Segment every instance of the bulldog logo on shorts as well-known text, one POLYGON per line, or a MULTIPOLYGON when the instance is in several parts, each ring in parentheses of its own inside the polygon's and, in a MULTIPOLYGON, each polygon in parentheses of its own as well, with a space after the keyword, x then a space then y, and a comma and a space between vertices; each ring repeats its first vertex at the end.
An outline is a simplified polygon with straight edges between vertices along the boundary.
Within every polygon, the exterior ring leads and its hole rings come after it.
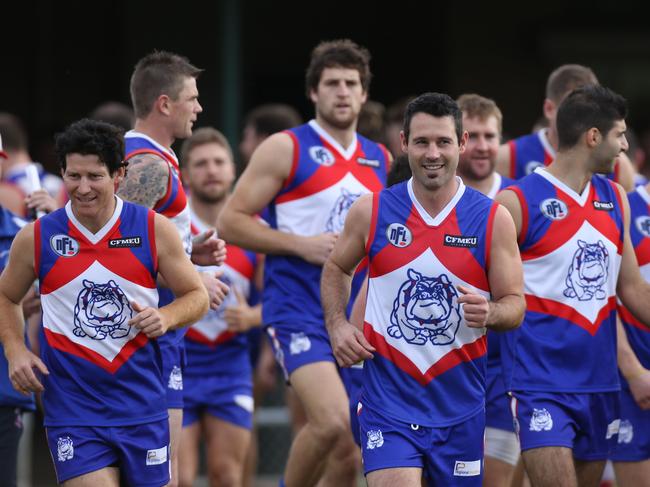
POLYGON ((177 366, 173 366, 172 370, 169 377, 168 384, 168 388, 174 390, 183 390, 183 378, 181 369, 177 366))
POLYGON ((83 288, 78 296, 74 311, 74 327, 73 332, 75 336, 82 337, 88 336, 95 340, 103 340, 109 337, 113 339, 123 338, 129 334, 131 328, 127 321, 133 316, 133 311, 126 296, 117 283, 113 280, 103 284, 96 283, 83 279, 83 288))
POLYGON ((57 458, 59 462, 64 462, 64 461, 73 459, 74 455, 74 448, 72 439, 68 436, 64 437, 59 437, 57 440, 57 458))
POLYGON ((538 432, 551 430, 553 426, 553 422, 552 418, 550 414, 546 408, 538 409, 534 408, 529 427, 529 430, 538 432))
POLYGON ((350 208, 356 199, 360 197, 362 193, 352 193, 344 188, 340 188, 341 192, 340 196, 336 200, 330 212, 326 225, 325 232, 336 233, 340 233, 344 226, 346 216, 350 208))
POLYGON ((628 420, 621 420, 620 423, 618 433, 618 443, 630 444, 633 439, 634 435, 634 429, 632 423, 628 420))
POLYGON ((604 243, 600 240, 596 243, 591 244, 582 240, 578 240, 578 249, 575 253, 568 271, 566 281, 567 288, 563 291, 565 296, 571 298, 577 297, 581 301, 587 301, 594 298, 600 300, 606 299, 607 294, 603 287, 607 281, 608 275, 609 255, 604 243))
POLYGON ((413 269, 407 269, 408 280, 403 283, 393 304, 393 308, 390 318, 391 326, 386 330, 392 338, 402 338, 410 344, 423 345, 430 341, 433 345, 446 345, 454 341, 461 320, 459 303, 457 303, 458 293, 446 274, 434 277, 425 276, 413 269))
POLYGON ((295 355, 300 353, 305 352, 311 349, 311 342, 308 336, 303 332, 297 333, 291 333, 290 350, 290 355, 295 355))
POLYGON ((366 448, 370 450, 381 447, 384 443, 383 435, 381 430, 371 430, 367 432, 367 443, 366 448))

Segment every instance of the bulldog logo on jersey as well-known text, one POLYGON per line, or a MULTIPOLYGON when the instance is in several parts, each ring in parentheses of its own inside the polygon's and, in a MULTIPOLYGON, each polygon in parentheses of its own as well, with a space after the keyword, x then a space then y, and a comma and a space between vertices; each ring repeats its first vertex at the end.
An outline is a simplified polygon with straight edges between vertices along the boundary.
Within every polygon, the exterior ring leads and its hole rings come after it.
POLYGON ((552 220, 560 220, 565 218, 568 214, 568 208, 566 204, 562 201, 554 198, 550 198, 543 201, 540 205, 540 210, 544 216, 552 220))
POLYGON ((391 324, 386 331, 392 338, 402 338, 407 342, 412 344, 423 345, 430 341, 433 345, 446 345, 453 342, 461 322, 460 308, 457 302, 458 293, 446 274, 435 277, 424 276, 413 269, 407 269, 408 280, 403 283, 393 304, 393 308, 390 318, 391 324))
POLYGON ((618 443, 629 444, 632 440, 634 436, 634 431, 632 423, 628 420, 621 420, 620 422, 618 434, 618 443))
POLYGON ((335 158, 331 151, 326 148, 322 146, 313 146, 309 148, 309 154, 313 161, 320 165, 326 166, 330 166, 334 164, 335 158))
POLYGON ((362 193, 352 193, 345 188, 341 188, 341 194, 336 200, 330 212, 326 225, 325 232, 336 233, 340 233, 344 226, 346 216, 350 208, 356 199, 360 197, 362 193))
POLYGON ((577 297, 580 301, 587 301, 593 298, 600 300, 606 299, 607 294, 603 287, 607 280, 608 276, 609 254, 603 242, 600 239, 597 243, 589 244, 582 240, 578 240, 578 248, 573 257, 571 265, 569 267, 566 282, 567 287, 564 291, 565 296, 571 298, 577 297))
POLYGON ((131 328, 127 321, 133 316, 133 311, 126 296, 117 283, 113 280, 103 284, 96 283, 83 279, 83 288, 78 296, 74 311, 74 325, 73 334, 79 337, 89 337, 95 340, 103 340, 108 337, 115 339, 122 338, 128 335, 131 328))
POLYGON ((553 422, 552 418, 550 414, 546 408, 538 409, 534 408, 529 427, 529 430, 532 431, 538 432, 551 430, 553 426, 553 422))
POLYGON ((635 219, 635 225, 637 230, 645 237, 650 237, 650 216, 640 216, 635 219))
POLYGON ((370 450, 381 447, 384 443, 383 435, 381 430, 369 430, 367 433, 367 441, 366 448, 370 450))
POLYGON ((74 449, 73 440, 68 436, 63 437, 59 437, 57 440, 57 458, 59 462, 64 462, 64 461, 73 459, 74 455, 74 449))
POLYGON ((53 251, 58 255, 62 257, 72 257, 76 255, 79 251, 79 244, 75 239, 63 234, 58 234, 50 237, 50 245, 53 251))

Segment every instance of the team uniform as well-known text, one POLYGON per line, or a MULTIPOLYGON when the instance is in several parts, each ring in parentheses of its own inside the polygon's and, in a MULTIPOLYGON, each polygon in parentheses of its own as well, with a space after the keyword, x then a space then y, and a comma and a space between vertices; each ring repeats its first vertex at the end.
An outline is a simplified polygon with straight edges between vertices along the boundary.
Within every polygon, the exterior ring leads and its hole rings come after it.
POLYGON ((544 169, 540 168, 510 188, 517 196, 522 209, 522 225, 519 240, 524 272, 524 285, 527 308, 522 327, 504 335, 501 351, 506 386, 513 396, 511 406, 522 450, 547 446, 571 447, 576 458, 587 461, 605 459, 616 440, 618 429, 618 392, 620 388, 617 371, 616 340, 616 289, 623 245, 623 218, 620 197, 615 185, 604 178, 594 176, 579 195, 544 169))
MULTIPOLYGON (((21 394, 14 389, 9 378, 8 365, 2 345, 0 345, 0 485, 15 485, 18 447, 19 440, 23 429, 22 416, 24 411, 33 411, 35 407, 33 395, 27 396, 21 394)), ((0 208, 0 274, 6 265, 8 260, 10 247, 16 234, 27 222, 1 207, 0 208)))
MULTIPOLYGON (((340 233, 350 206, 360 195, 381 190, 385 185, 389 157, 385 148, 357 134, 347 151, 313 120, 308 123, 285 132, 291 137, 294 147, 292 170, 283 187, 270 204, 268 218, 272 228, 288 233, 304 236, 313 236, 328 232, 340 233)), ((334 361, 322 312, 319 287, 322 267, 311 264, 295 256, 281 255, 268 255, 265 262, 265 280, 263 298, 263 319, 277 358, 287 377, 300 366, 321 361, 334 361)))
MULTIPOLYGON (((650 411, 640 409, 632 396, 627 382, 624 377, 620 375, 622 387, 621 394, 621 420, 618 439, 618 444, 610 458, 615 461, 642 461, 650 458, 650 411)), ((628 195, 631 213, 630 235, 641 272, 646 281, 650 281, 650 195, 644 187, 639 187, 628 195)), ((638 321, 626 308, 619 304, 619 313, 631 347, 644 368, 650 368, 650 329, 638 321)))
MULTIPOLYGON (((509 141, 508 145, 510 153, 510 170, 509 177, 516 180, 520 179, 532 173, 539 167, 543 167, 547 166, 555 159, 556 153, 549 141, 546 134, 546 129, 542 129, 537 132, 525 135, 509 141)), ((616 163, 613 173, 607 175, 608 178, 618 182, 618 175, 619 167, 616 163)))
POLYGON ((130 305, 134 301, 145 307, 158 305, 158 293, 156 289, 157 261, 154 227, 154 212, 116 198, 116 208, 110 220, 94 235, 75 218, 70 204, 36 221, 34 228, 35 254, 35 271, 39 280, 43 317, 41 340, 41 357, 51 374, 41 377, 44 386, 43 401, 48 441, 59 483, 86 473, 117 464, 129 485, 162 486, 169 481, 168 447, 169 431, 158 343, 127 323, 136 313, 130 305))
MULTIPOLYGON (((139 154, 151 154, 159 156, 167 162, 169 169, 169 177, 167 190, 165 194, 155 205, 153 210, 169 218, 176 227, 178 231, 186 253, 190 256, 192 247, 191 234, 191 221, 189 205, 181 180, 178 159, 172 150, 164 147, 144 134, 131 130, 125 134, 125 161, 139 154)), ((185 351, 183 345, 183 338, 186 332, 186 327, 175 330, 169 331, 158 339, 161 349, 163 364, 163 376, 167 390, 167 404, 170 409, 183 409, 183 370, 185 366, 185 351)), ((167 288, 159 288, 160 301, 158 306, 162 307, 172 302, 174 298, 173 293, 167 288)))
MULTIPOLYGON (((512 465, 516 465, 519 455, 519 446, 514 435, 514 429, 507 391, 502 376, 500 351, 503 332, 487 331, 488 349, 486 384, 486 430, 485 455, 496 458, 512 465)), ((514 184, 514 180, 494 172, 494 184, 486 196, 491 199, 495 198, 498 192, 514 184)))
MULTIPOLYGON (((190 327, 185 337, 187 364, 184 375, 184 402, 183 425, 187 426, 196 422, 205 413, 247 429, 252 427, 253 404, 252 389, 252 369, 249 353, 249 338, 247 333, 234 333, 228 330, 223 315, 225 308, 238 305, 234 292, 230 292, 217 310, 210 310, 201 320, 190 327)), ((231 287, 238 290, 249 302, 255 298, 253 279, 258 260, 256 254, 228 244, 226 262, 218 268, 223 274, 220 279, 231 287)), ((207 231, 209 227, 192 214, 192 232, 198 234, 207 231)), ((204 271, 216 271, 217 267, 202 267, 204 271)))
POLYGON ((487 342, 484 328, 471 328, 466 325, 458 298, 457 286, 463 285, 488 298, 490 294, 487 272, 489 264, 493 221, 498 205, 477 191, 466 187, 458 177, 459 188, 453 198, 435 218, 430 216, 414 196, 411 180, 391 187, 374 196, 370 232, 366 249, 369 260, 369 285, 364 327, 364 335, 376 350, 374 359, 365 361, 363 390, 358 412, 361 431, 362 454, 366 473, 383 468, 420 467, 435 485, 481 485, 485 415, 485 373, 487 358, 487 342))

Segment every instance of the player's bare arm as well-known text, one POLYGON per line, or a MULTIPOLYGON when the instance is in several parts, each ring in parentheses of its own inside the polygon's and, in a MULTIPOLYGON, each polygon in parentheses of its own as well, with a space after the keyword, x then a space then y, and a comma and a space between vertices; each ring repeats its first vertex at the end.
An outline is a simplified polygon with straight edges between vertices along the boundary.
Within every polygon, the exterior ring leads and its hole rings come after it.
POLYGON ((628 200, 624 189, 619 185, 615 183, 623 205, 624 229, 624 240, 621 264, 617 285, 617 295, 622 302, 635 317, 650 328, 650 309, 647 305, 650 301, 650 284, 641 275, 636 257, 629 233, 630 219, 630 209, 628 200))
POLYGON ((516 194, 511 190, 506 189, 506 190, 501 191, 496 195, 495 200, 507 209, 511 216, 515 226, 515 231, 518 238, 521 232, 523 219, 522 214, 522 210, 520 202, 516 194))
POLYGON ((170 170, 167 162, 159 156, 153 154, 146 153, 135 155, 128 160, 127 172, 118 190, 117 195, 125 200, 142 205, 149 208, 153 208, 156 204, 165 194, 167 190, 170 170))
POLYGON ((518 245, 515 224, 508 210, 503 206, 499 205, 494 218, 488 275, 491 296, 486 326, 492 330, 503 331, 518 327, 522 322, 526 308, 523 287, 523 268, 518 245))
POLYGON ((144 308, 136 303, 132 303, 133 309, 139 313, 129 321, 130 326, 135 326, 144 332, 149 338, 159 336, 171 329, 175 329, 188 325, 197 321, 207 312, 209 304, 208 295, 197 271, 185 253, 177 231, 173 224, 163 216, 155 214, 155 223, 156 243, 158 258, 158 268, 159 272, 168 284, 175 297, 173 302, 159 309, 150 307, 144 308))
POLYGON ((291 172, 294 146, 290 136, 281 132, 267 138, 254 153, 249 164, 239 180, 232 195, 219 216, 218 227, 219 235, 230 243, 251 250, 267 254, 284 254, 295 255, 315 264, 322 264, 329 254, 337 237, 331 233, 307 237, 287 233, 273 229, 259 222, 256 215, 269 204, 279 191, 291 172))
POLYGON ((24 328, 21 301, 28 291, 36 278, 34 271, 34 224, 29 224, 21 229, 14 239, 11 249, 8 263, 0 277, 0 340, 3 344, 4 352, 9 364, 9 376, 15 389, 24 394, 43 391, 43 387, 36 375, 35 370, 45 374, 49 373, 46 367, 38 357, 27 349, 24 338, 24 328))
POLYGON ((506 177, 510 177, 511 171, 511 162, 510 145, 507 143, 500 145, 497 153, 497 157, 495 169, 499 174, 506 177))
POLYGON ((631 392, 636 402, 641 409, 650 409, 650 371, 643 366, 632 349, 629 343, 626 332, 619 317, 617 315, 617 360, 620 371, 627 381, 631 392))
POLYGON ((372 211, 372 195, 363 195, 352 205, 346 218, 344 229, 323 268, 321 283, 321 296, 326 325, 333 351, 339 365, 344 366, 350 366, 361 360, 372 358, 372 354, 375 350, 367 341, 360 330, 348 321, 345 314, 345 310, 350 297, 350 290, 352 275, 357 266, 365 255, 365 248, 369 233, 372 211))

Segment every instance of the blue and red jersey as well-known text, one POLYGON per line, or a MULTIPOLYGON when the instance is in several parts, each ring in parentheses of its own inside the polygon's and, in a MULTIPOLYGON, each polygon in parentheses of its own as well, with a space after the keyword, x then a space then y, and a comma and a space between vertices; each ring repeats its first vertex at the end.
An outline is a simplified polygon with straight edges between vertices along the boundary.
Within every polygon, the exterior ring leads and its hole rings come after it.
POLYGON ((160 355, 156 340, 150 340, 136 328, 129 325, 129 320, 138 313, 131 307, 134 301, 143 306, 157 307, 158 301, 156 286, 157 264, 153 211, 116 198, 116 208, 110 220, 96 233, 89 232, 75 217, 70 204, 36 221, 34 228, 35 254, 35 271, 39 281, 43 315, 41 357, 51 374, 42 377, 44 387, 43 400, 46 426, 71 426, 75 425, 114 426, 144 423, 167 418, 165 392, 162 385, 160 355))
POLYGON ((480 412, 485 406, 485 375, 487 352, 485 329, 469 328, 465 322, 462 307, 457 301, 460 294, 458 286, 463 285, 488 298, 490 293, 487 271, 490 261, 490 250, 494 217, 498 205, 477 191, 467 187, 457 178, 459 186, 455 196, 437 216, 431 217, 416 199, 412 187, 412 180, 391 187, 374 196, 370 232, 366 249, 369 260, 369 285, 364 327, 364 335, 377 350, 373 359, 364 361, 363 406, 378 410, 396 420, 432 427, 443 427, 456 424, 480 412))
MULTIPOLYGON (((224 316, 225 308, 238 305, 236 290, 252 305, 257 298, 254 283, 254 276, 258 261, 257 254, 232 245, 226 245, 227 255, 225 263, 220 266, 200 267, 203 272, 224 271, 220 279, 230 286, 231 290, 217 310, 211 310, 199 321, 189 328, 185 337, 185 347, 187 359, 187 367, 184 373, 191 376, 205 376, 213 374, 230 375, 234 378, 244 376, 250 377, 252 372, 248 349, 249 345, 248 334, 229 331, 224 316)), ((192 232, 197 235, 208 230, 208 226, 201 222, 196 215, 192 215, 192 232)))
MULTIPOLYGON (((650 282, 650 195, 644 186, 640 186, 628 195, 631 213, 630 236, 634 248, 640 271, 645 280, 650 282)), ((619 312, 631 347, 638 359, 645 368, 650 368, 650 329, 638 320, 623 306, 619 304, 619 312)))
MULTIPOLYGON (((340 233, 348 211, 353 202, 361 195, 382 190, 385 185, 389 161, 388 152, 383 146, 358 135, 346 150, 313 120, 307 124, 296 127, 286 132, 291 137, 294 146, 292 170, 284 185, 269 206, 269 223, 273 229, 302 236, 313 236, 325 233, 340 233)), ((265 264, 265 279, 263 301, 264 324, 272 325, 299 321, 307 326, 323 326, 323 316, 320 299, 320 288, 321 266, 311 264, 295 256, 281 255, 268 255, 265 264)))
POLYGON ((623 217, 620 196, 614 184, 605 178, 594 176, 579 195, 544 169, 540 168, 509 188, 517 195, 522 211, 522 225, 519 237, 519 243, 524 272, 524 287, 527 309, 522 327, 506 334, 501 349, 506 387, 510 390, 543 391, 580 393, 613 391, 619 388, 616 363, 616 289, 623 245, 623 217))

